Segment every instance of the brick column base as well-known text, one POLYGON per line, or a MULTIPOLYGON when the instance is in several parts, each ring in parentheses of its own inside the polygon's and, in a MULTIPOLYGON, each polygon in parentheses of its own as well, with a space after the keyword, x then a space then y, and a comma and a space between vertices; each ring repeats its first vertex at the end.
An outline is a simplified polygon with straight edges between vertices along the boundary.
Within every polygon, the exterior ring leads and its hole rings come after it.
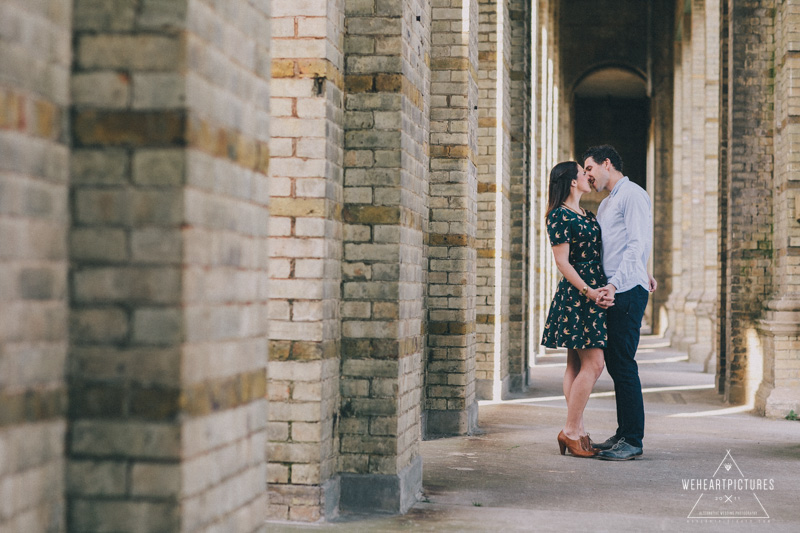
POLYGON ((717 361, 715 348, 713 342, 716 329, 714 317, 715 310, 714 303, 709 303, 701 301, 695 309, 696 319, 696 329, 695 342, 687 347, 690 362, 703 365, 703 372, 708 373, 712 373, 716 372, 717 361))
POLYGON ((759 322, 758 328, 765 360, 763 366, 765 373, 755 396, 755 408, 758 413, 770 418, 783 418, 792 410, 796 413, 800 412, 800 367, 796 351, 790 347, 796 346, 800 335, 800 301, 782 299, 769 302, 764 319, 759 322))
POLYGON ((426 439, 460 435, 472 435, 478 427, 478 405, 477 400, 462 410, 438 410, 430 409, 423 412, 422 417, 422 426, 424 429, 424 435, 426 439))
POLYGON ((526 376, 527 378, 527 371, 522 373, 513 373, 509 375, 509 386, 511 391, 518 392, 525 392, 527 385, 526 376))
POLYGON ((356 474, 344 473, 339 476, 340 494, 339 507, 342 512, 361 513, 406 513, 417 500, 422 488, 422 458, 418 454, 408 466, 395 475, 367 474, 356 474))

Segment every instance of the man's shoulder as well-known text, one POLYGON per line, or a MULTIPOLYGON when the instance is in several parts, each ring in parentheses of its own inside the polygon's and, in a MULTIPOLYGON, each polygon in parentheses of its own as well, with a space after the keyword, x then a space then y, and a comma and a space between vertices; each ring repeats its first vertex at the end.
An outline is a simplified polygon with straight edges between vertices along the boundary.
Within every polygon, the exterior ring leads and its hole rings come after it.
POLYGON ((620 192, 624 193, 624 196, 629 199, 633 199, 635 201, 645 201, 648 205, 650 202, 650 198, 646 190, 638 184, 629 179, 624 184, 624 188, 620 192))

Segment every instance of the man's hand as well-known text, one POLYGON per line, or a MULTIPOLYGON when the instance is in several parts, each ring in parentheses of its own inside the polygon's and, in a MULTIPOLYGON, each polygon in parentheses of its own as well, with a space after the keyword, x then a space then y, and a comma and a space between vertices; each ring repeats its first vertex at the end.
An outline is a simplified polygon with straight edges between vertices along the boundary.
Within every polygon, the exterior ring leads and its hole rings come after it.
POLYGON ((614 303, 614 299, 616 288, 613 284, 609 284, 598 290, 599 295, 596 300, 597 305, 605 309, 612 306, 614 303))
POLYGON ((595 302, 600 308, 607 309, 614 305, 614 296, 616 291, 616 287, 611 284, 609 284, 597 290, 598 291, 598 295, 595 302))
POLYGON ((657 288, 658 284, 656 280, 652 275, 648 274, 649 282, 649 290, 652 294, 657 288))

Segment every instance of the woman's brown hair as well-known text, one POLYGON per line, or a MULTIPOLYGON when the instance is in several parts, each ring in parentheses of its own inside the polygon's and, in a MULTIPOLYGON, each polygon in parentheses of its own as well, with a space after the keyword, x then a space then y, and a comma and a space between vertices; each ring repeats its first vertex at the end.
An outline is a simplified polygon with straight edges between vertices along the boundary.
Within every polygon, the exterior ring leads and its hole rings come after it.
POLYGON ((554 166, 550 173, 549 184, 548 204, 545 218, 556 208, 558 207, 566 200, 570 193, 572 180, 577 179, 578 173, 578 164, 574 161, 561 162, 554 166))

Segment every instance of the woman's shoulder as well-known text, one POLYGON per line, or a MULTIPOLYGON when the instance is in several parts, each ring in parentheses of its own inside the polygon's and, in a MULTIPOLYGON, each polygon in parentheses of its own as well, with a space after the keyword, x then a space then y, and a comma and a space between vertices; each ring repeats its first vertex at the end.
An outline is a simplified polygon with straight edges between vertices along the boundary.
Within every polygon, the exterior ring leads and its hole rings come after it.
POLYGON ((572 218, 573 212, 566 207, 562 205, 555 208, 548 214, 548 218, 555 221, 560 220, 566 221, 572 218))

